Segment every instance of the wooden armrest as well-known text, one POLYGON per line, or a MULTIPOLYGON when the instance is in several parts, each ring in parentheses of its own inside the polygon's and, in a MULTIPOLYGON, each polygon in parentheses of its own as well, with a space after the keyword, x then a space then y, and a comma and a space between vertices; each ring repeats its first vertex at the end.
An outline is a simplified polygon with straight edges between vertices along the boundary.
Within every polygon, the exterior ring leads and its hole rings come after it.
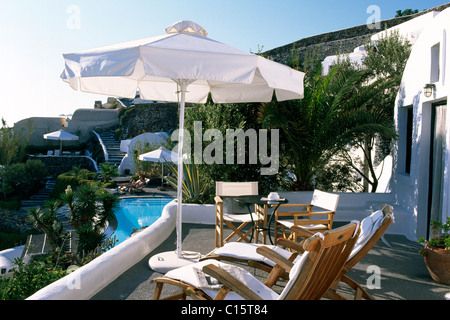
POLYGON ((216 279, 226 287, 234 291, 238 294, 244 298, 248 300, 262 300, 262 298, 260 297, 244 284, 230 275, 230 274, 216 266, 212 264, 210 264, 203 267, 203 272, 210 275, 216 279))
POLYGON ((289 239, 283 238, 278 238, 277 243, 280 247, 291 249, 301 254, 302 253, 304 253, 304 249, 302 245, 297 242, 293 241, 289 239))
POLYGON ((257 248, 256 252, 273 261, 274 263, 288 272, 291 270, 294 264, 289 260, 285 258, 276 252, 266 247, 262 246, 257 248))
POLYGON ((314 211, 308 214, 312 216, 317 215, 322 215, 331 214, 335 214, 335 211, 314 211))
POLYGON ((310 237, 314 235, 315 233, 307 229, 297 225, 295 225, 290 228, 291 232, 295 233, 298 237, 310 237))

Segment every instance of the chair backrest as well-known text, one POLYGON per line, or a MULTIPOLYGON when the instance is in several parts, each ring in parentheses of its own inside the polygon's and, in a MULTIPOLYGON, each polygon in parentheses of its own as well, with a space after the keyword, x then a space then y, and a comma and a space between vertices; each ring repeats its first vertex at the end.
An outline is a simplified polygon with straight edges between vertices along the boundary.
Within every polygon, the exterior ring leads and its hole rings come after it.
POLYGON ((231 196, 229 197, 237 196, 254 195, 258 195, 258 182, 221 182, 217 181, 216 184, 216 195, 219 196, 231 196))
POLYGON ((328 210, 332 211, 336 211, 339 199, 339 195, 321 191, 316 189, 315 191, 314 189, 313 197, 311 203, 312 205, 328 210))
POLYGON ((384 203, 380 210, 374 212, 369 216, 365 218, 361 221, 360 227, 361 231, 354 248, 351 253, 346 268, 350 269, 360 261, 374 246, 383 235, 392 221, 393 207, 384 203))
POLYGON ((342 270, 356 242, 359 232, 359 223, 350 223, 348 225, 318 234, 304 241, 303 245, 305 252, 292 268, 289 274, 290 279, 280 295, 279 299, 290 300, 317 300, 323 297, 342 270))

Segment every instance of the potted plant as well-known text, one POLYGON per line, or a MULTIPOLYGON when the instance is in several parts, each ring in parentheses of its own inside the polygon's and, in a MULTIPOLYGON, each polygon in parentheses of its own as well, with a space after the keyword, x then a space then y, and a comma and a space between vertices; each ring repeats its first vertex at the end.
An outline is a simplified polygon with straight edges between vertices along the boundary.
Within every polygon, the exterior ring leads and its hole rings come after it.
POLYGON ((450 217, 448 217, 446 223, 439 221, 431 221, 432 232, 431 237, 428 241, 423 237, 419 238, 419 243, 425 243, 425 247, 420 250, 420 253, 424 256, 424 260, 428 270, 433 280, 439 283, 450 285, 450 217))

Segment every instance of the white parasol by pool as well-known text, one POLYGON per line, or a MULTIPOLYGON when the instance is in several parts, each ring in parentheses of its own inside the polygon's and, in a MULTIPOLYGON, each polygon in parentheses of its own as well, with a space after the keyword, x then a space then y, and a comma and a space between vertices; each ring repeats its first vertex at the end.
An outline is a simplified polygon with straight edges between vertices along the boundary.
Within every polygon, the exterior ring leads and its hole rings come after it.
POLYGON ((77 136, 60 129, 60 130, 49 133, 43 135, 43 138, 49 140, 59 140, 60 142, 60 153, 62 150, 62 141, 70 141, 79 140, 79 137, 77 136))
POLYGON ((174 152, 166 149, 167 148, 161 147, 157 149, 140 155, 139 155, 138 159, 142 161, 147 161, 151 162, 162 163, 161 182, 163 182, 164 163, 167 162, 177 163, 177 153, 174 152))
MULTIPOLYGON (((141 98, 147 100, 179 102, 178 179, 178 186, 182 185, 183 177, 183 139, 185 103, 206 103, 209 93, 214 103, 270 102, 275 94, 278 101, 303 98, 303 83, 304 73, 292 69, 286 66, 208 38, 205 29, 192 21, 179 21, 165 29, 165 34, 158 36, 99 48, 76 53, 64 54, 65 68, 61 76, 73 89, 87 92, 134 99, 138 90, 141 98)), ((177 259, 182 258, 181 230, 182 226, 182 188, 178 187, 177 193, 178 204, 177 215, 177 259)))

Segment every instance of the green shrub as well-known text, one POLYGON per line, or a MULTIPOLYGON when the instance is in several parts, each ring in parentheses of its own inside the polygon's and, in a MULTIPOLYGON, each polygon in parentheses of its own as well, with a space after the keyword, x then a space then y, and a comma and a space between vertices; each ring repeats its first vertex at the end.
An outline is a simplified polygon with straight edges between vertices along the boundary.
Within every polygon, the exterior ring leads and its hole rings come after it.
POLYGON ((74 189, 79 186, 83 184, 90 184, 96 178, 97 174, 86 169, 80 169, 75 167, 71 171, 61 174, 57 177, 55 185, 49 197, 49 198, 54 199, 59 199, 61 194, 64 193, 68 186, 70 185, 72 189, 74 189))
POLYGON ((30 231, 22 233, 18 233, 14 231, 13 231, 3 230, 5 231, 0 231, 0 251, 4 250, 18 246, 25 244, 28 235, 32 233, 32 231, 30 231))
POLYGON ((0 200, 0 208, 2 208, 8 210, 19 210, 21 205, 21 202, 16 197, 5 200, 0 200))
POLYGON ((49 173, 44 164, 39 160, 28 160, 24 163, 16 163, 5 167, 0 172, 1 187, 5 197, 8 195, 20 195, 24 198, 26 198, 37 191, 43 184, 49 173))
POLYGON ((22 259, 16 259, 14 263, 18 266, 13 271, 12 277, 8 278, 0 278, 0 300, 23 300, 43 288, 66 275, 66 271, 57 266, 55 266, 48 261, 50 260, 37 261, 33 261, 25 265, 22 259))

